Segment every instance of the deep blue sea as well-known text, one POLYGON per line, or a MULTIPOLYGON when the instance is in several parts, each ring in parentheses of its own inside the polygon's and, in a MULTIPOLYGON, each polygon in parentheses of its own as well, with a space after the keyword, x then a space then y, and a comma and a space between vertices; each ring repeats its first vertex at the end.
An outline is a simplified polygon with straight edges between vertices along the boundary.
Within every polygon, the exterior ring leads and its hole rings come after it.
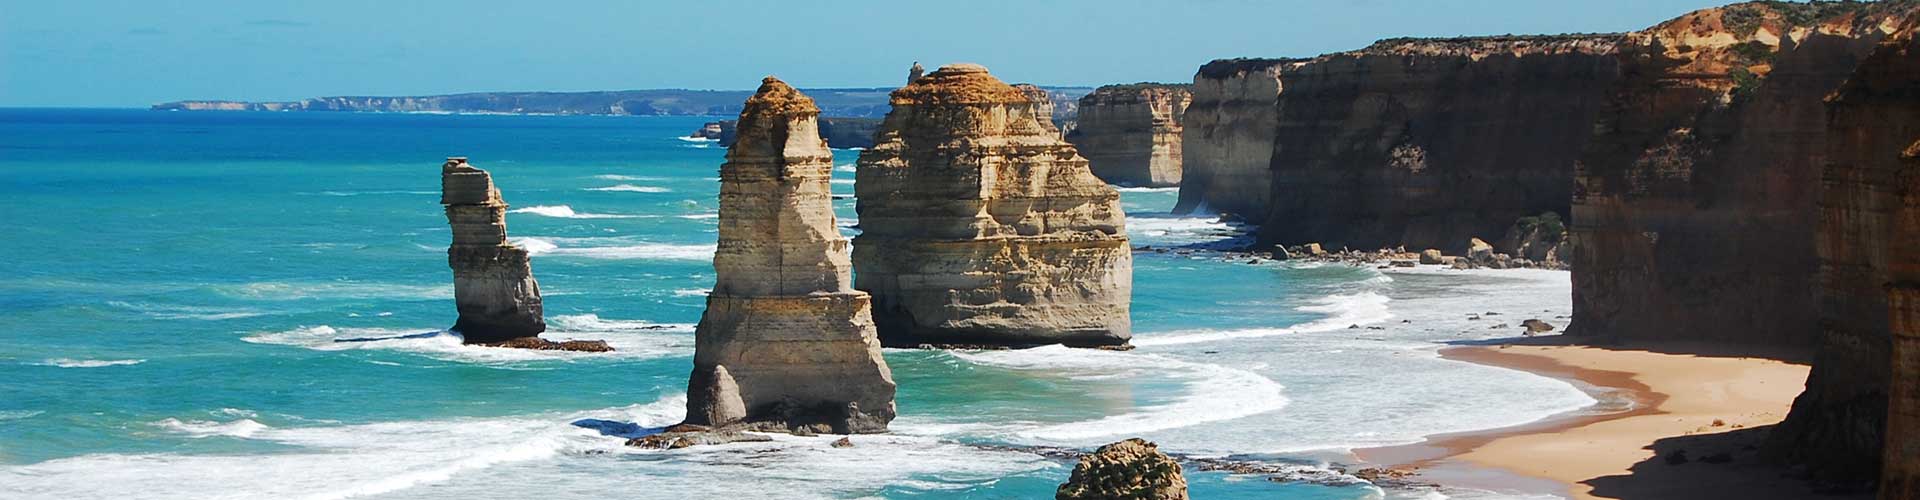
MULTIPOLYGON (((1089 448, 1127 437, 1145 437, 1178 455, 1263 461, 1325 479, 1325 468, 1352 462, 1350 448, 1418 442, 1425 435, 1520 424, 1593 402, 1567 382, 1437 358, 1445 343, 1511 334, 1466 313, 1496 311, 1513 320, 1562 316, 1571 309, 1565 272, 1404 270, 1234 260, 1210 250, 1244 230, 1206 218, 1165 216, 1176 196, 1172 189, 1122 189, 1134 245, 1178 250, 1136 252, 1133 313, 1138 350, 1118 352, 1050 348, 983 352, 888 350, 901 414, 889 436, 855 436, 853 449, 826 446, 839 436, 779 437, 776 442, 668 451, 638 450, 577 421, 594 418, 657 428, 680 420, 696 322, 713 279, 720 146, 681 138, 709 117, 601 117, 0 109, 0 217, 8 236, 0 253, 0 497, 31 499, 120 498, 1049 498, 1072 464, 1036 454, 1033 447, 1089 448), (462 346, 442 330, 455 320, 445 250, 450 238, 438 195, 440 163, 457 154, 490 171, 510 204, 509 233, 533 254, 553 338, 605 339, 620 350, 609 354, 553 353, 462 346)), ((1291 481, 1188 469, 1194 498, 1353 499, 1484 495, 1465 490, 1384 490, 1358 481, 1291 481)), ((853 234, 853 151, 836 151, 835 185, 842 228, 853 234)))

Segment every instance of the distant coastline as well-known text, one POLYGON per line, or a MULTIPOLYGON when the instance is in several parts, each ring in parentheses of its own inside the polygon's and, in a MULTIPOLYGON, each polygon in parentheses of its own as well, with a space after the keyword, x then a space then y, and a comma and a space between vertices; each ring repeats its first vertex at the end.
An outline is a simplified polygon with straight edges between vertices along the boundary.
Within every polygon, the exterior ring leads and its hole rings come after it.
MULTIPOLYGON (((185 100, 154 104, 148 109, 162 111, 310 111, 463 114, 661 116, 736 116, 752 90, 641 89, 614 91, 551 92, 484 92, 418 96, 329 96, 286 101, 185 100)), ((876 118, 884 116, 890 108, 889 95, 893 88, 813 88, 804 91, 815 97, 823 116, 876 118)), ((1043 86, 1057 104, 1073 102, 1092 91, 1093 87, 1065 87, 1043 86)))

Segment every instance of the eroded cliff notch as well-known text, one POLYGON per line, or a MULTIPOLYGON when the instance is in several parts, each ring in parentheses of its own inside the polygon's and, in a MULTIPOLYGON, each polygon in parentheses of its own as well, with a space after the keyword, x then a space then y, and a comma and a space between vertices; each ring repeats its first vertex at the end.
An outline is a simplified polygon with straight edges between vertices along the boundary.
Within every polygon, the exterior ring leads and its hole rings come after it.
POLYGON ((687 423, 711 427, 844 433, 882 433, 895 414, 895 387, 875 333, 868 294, 851 288, 848 242, 836 226, 829 184, 833 155, 817 130, 819 111, 811 99, 776 78, 768 77, 745 105, 738 122, 738 134, 721 169, 719 244, 713 261, 718 279, 696 331, 696 351, 689 385, 687 423))
POLYGON ((853 260, 860 269, 855 287, 873 294, 875 319, 883 342, 889 346, 946 345, 1030 345, 1060 343, 1077 346, 1122 346, 1130 337, 1131 255, 1117 192, 1094 176, 1083 158, 1046 125, 1035 100, 974 64, 947 65, 892 93, 892 106, 873 147, 859 155, 856 188, 862 233, 854 240, 853 260))

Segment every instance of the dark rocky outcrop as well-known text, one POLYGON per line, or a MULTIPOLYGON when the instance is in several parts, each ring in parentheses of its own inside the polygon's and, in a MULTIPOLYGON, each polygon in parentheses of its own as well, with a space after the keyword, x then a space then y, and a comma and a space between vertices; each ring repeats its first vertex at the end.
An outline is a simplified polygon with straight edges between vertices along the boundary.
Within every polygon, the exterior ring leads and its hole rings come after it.
POLYGON ((1261 216, 1266 213, 1271 181, 1269 172, 1277 122, 1277 104, 1282 88, 1282 72, 1305 63, 1297 59, 1223 59, 1204 64, 1196 74, 1191 89, 1191 101, 1182 119, 1182 176, 1179 199, 1173 212, 1180 214, 1202 211, 1261 216))
POLYGON ((833 156, 816 129, 819 110, 807 96, 769 76, 741 113, 739 136, 721 167, 720 236, 714 259, 717 280, 697 329, 693 371, 689 379, 687 423, 729 430, 745 429, 846 434, 884 432, 895 414, 895 386, 876 337, 868 294, 852 289, 848 245, 835 223, 829 186, 833 156))
POLYGON ((979 65, 958 64, 946 66, 893 93, 893 106, 873 147, 859 155, 856 188, 862 233, 855 240, 853 259, 860 270, 855 286, 872 294, 882 342, 890 346, 978 344, 1025 345, 1060 343, 1079 346, 1123 345, 1130 337, 1131 255, 1117 192, 1092 175, 1085 160, 1045 125, 1037 103, 1025 93, 995 78, 979 65))
POLYGON ((452 243, 448 249, 449 263, 454 275, 455 297, 459 317, 452 330, 461 334, 468 344, 498 343, 534 337, 546 330, 539 287, 532 275, 528 251, 508 243, 505 216, 508 207, 486 171, 473 167, 462 156, 447 159, 442 168, 442 202, 452 231, 452 243))
POLYGON ((1826 155, 1827 113, 1821 99, 1840 84, 1884 33, 1877 17, 1857 20, 1854 14, 1879 10, 1879 4, 1816 5, 1756 2, 1694 12, 1629 36, 1618 53, 1623 76, 1596 125, 1591 145, 1582 155, 1573 199, 1572 252, 1574 312, 1570 333, 1600 340, 1623 339, 1689 340, 1810 350, 1819 337, 1814 302, 1815 238, 1822 158, 1826 155))
POLYGON ((1093 173, 1108 183, 1135 186, 1176 186, 1180 184, 1182 163, 1182 118, 1192 97, 1188 85, 1141 83, 1137 84, 1105 86, 1080 99, 1078 123, 1066 137, 1090 163, 1093 173))
POLYGON ((1382 248, 1400 246, 1460 251, 1469 238, 1498 239, 1522 216, 1567 212, 1575 159, 1593 132, 1590 126, 1619 70, 1613 54, 1619 34, 1385 40, 1361 50, 1322 56, 1284 72, 1273 125, 1268 206, 1241 208, 1255 221, 1264 221, 1258 234, 1262 242, 1284 244, 1316 241, 1333 248, 1382 248))
POLYGON ((1058 487, 1055 498, 1059 500, 1185 500, 1189 498, 1181 465, 1174 459, 1159 451, 1154 443, 1134 438, 1103 446, 1093 453, 1082 457, 1067 482, 1058 487))

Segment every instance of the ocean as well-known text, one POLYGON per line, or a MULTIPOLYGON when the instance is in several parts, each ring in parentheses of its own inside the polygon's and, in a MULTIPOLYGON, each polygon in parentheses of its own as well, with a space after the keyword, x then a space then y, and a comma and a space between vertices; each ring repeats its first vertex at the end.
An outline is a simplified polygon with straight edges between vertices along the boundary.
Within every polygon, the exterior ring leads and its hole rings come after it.
MULTIPOLYGON (((1136 252, 1133 309, 1136 350, 886 351, 900 390, 892 435, 854 436, 852 449, 827 446, 839 436, 777 436, 775 442, 668 451, 629 449, 618 436, 676 423, 682 415, 696 322, 712 283, 721 146, 682 137, 709 118, 0 109, 0 218, 10 230, 0 262, 0 498, 192 498, 1049 498, 1073 465, 1038 450, 1087 449, 1128 437, 1146 437, 1177 456, 1257 461, 1291 470, 1279 478, 1187 468, 1194 498, 1360 499, 1501 496, 1452 488, 1380 488, 1328 469, 1351 461, 1350 448, 1416 443, 1427 435, 1516 425, 1588 406, 1595 401, 1565 381, 1438 358, 1445 345, 1515 335, 1523 318, 1562 324, 1571 307, 1566 272, 1399 270, 1230 258, 1221 252, 1247 229, 1208 218, 1166 216, 1177 196, 1173 189, 1123 188, 1123 200, 1136 252), (463 156, 492 173, 508 203, 511 238, 532 252, 553 339, 605 339, 619 351, 605 354, 538 352, 464 346, 441 330, 454 322, 447 225, 438 198, 440 164, 446 156, 463 156)), ((853 151, 835 151, 834 192, 842 228, 854 234, 853 151)))

